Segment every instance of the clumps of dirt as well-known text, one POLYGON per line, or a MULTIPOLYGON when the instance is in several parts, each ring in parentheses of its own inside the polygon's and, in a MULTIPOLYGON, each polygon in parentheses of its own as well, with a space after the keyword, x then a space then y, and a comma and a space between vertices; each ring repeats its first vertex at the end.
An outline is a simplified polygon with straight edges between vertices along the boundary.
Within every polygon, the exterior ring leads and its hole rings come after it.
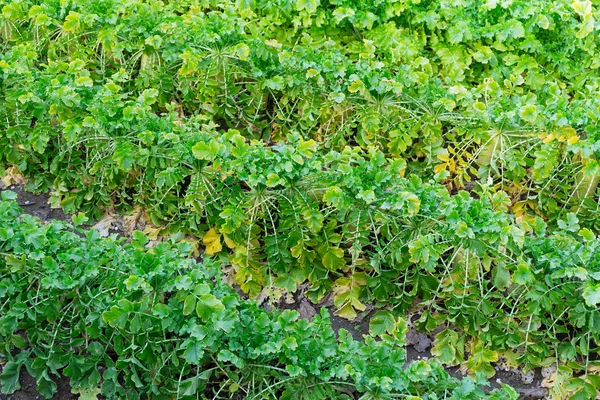
POLYGON ((50 196, 47 194, 36 195, 29 192, 25 191, 23 186, 19 185, 14 185, 0 188, 0 192, 8 190, 15 192, 17 195, 17 201, 19 205, 24 211, 27 214, 37 217, 42 221, 55 220, 59 220, 66 221, 71 219, 60 209, 52 208, 49 203, 50 196))

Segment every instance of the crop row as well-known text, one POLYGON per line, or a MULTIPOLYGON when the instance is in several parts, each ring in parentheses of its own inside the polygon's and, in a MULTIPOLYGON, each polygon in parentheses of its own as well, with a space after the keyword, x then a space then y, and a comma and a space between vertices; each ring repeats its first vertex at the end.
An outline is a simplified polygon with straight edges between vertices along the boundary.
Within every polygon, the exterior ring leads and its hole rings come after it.
MULTIPOLYGON (((107 399, 171 398, 192 399, 204 395, 214 399, 236 396, 251 399, 349 399, 358 393, 361 399, 383 399, 392 394, 415 399, 516 399, 516 392, 506 385, 487 394, 482 390, 484 379, 460 381, 451 377, 435 362, 418 361, 406 366, 403 346, 407 323, 384 312, 374 315, 364 342, 357 342, 343 329, 336 335, 331 327, 326 309, 309 321, 300 318, 296 311, 267 312, 250 300, 242 300, 222 279, 219 263, 208 259, 199 264, 189 258, 190 245, 168 241, 147 250, 143 249, 148 240, 141 232, 135 231, 132 242, 124 244, 122 239, 100 237, 96 231, 85 231, 54 220, 45 225, 34 217, 23 215, 10 192, 3 192, 0 209, 0 359, 5 357, 0 383, 3 393, 11 393, 19 388, 19 376, 23 367, 36 379, 38 392, 50 399, 57 389, 53 379, 59 373, 69 377, 73 392, 90 399, 101 393, 107 399)), ((81 215, 73 219, 79 223, 85 220, 81 215)))
MULTIPOLYGON (((361 2, 245 2, 191 5, 143 1, 107 2, 3 2, 0 71, 0 162, 9 178, 15 167, 30 178, 30 190, 53 192, 53 202, 71 213, 81 210, 96 218, 112 206, 125 213, 139 206, 154 224, 203 237, 206 255, 219 254, 222 262, 233 264, 235 281, 250 295, 294 290, 308 279, 308 297, 316 303, 332 292, 338 314, 351 319, 371 301, 397 315, 416 311, 420 329, 447 328, 437 335, 433 351, 446 365, 465 363, 473 371, 493 375, 492 363, 501 357, 526 367, 560 363, 556 383, 576 370, 590 370, 598 352, 600 325, 600 274, 596 156, 599 106, 594 11, 591 1, 542 1, 466 2, 458 9, 449 2, 379 2, 377 7, 364 8, 361 2), (476 179, 469 192, 457 190, 476 179)), ((586 391, 594 383, 581 378, 569 388, 586 391)))
MULTIPOLYGON (((0 137, 0 157, 25 169, 37 169, 37 188, 47 188, 53 181, 41 172, 64 167, 54 156, 70 157, 73 152, 90 164, 113 152, 116 141, 129 142, 144 130, 157 134, 174 132, 172 127, 154 120, 141 123, 146 105, 153 114, 182 118, 205 117, 224 129, 237 129, 247 138, 280 143, 291 133, 321 142, 323 149, 340 151, 346 145, 374 146, 393 158, 406 158, 410 170, 424 177, 438 176, 451 189, 461 188, 476 179, 488 180, 509 194, 515 214, 527 218, 537 214, 555 221, 572 211, 594 224, 598 221, 597 189, 600 170, 597 161, 599 114, 598 37, 595 21, 598 14, 590 0, 439 1, 380 1, 370 4, 357 1, 230 1, 193 3, 129 1, 125 3, 108 0, 90 2, 4 1, 0 18, 3 38, 0 71, 2 94, 0 120, 7 137, 0 137), (84 146, 92 139, 102 141, 101 150, 84 146)), ((103 198, 96 190, 87 193, 88 200, 103 198)), ((69 177, 55 183, 56 188, 77 178, 69 177)))

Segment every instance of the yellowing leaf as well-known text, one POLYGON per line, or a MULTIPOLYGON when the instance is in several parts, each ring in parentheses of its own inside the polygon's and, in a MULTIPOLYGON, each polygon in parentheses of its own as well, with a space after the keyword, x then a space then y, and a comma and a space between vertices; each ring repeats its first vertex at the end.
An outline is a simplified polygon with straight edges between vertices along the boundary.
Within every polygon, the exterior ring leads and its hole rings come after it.
POLYGON ((446 170, 447 164, 439 164, 434 167, 434 172, 437 174, 441 172, 442 171, 446 170))
POLYGON ((233 249, 236 247, 236 243, 227 236, 227 234, 223 234, 223 238, 228 248, 233 249))
POLYGON ((579 1, 581 0, 576 0, 571 3, 571 7, 576 11, 576 13, 582 16, 587 16, 591 14, 592 12, 592 4, 591 0, 579 1))
POLYGON ((160 232, 161 230, 160 228, 154 227, 150 225, 148 225, 144 228, 143 232, 147 235, 150 240, 157 240, 160 232))
POLYGON ((6 169, 5 174, 1 179, 3 187, 7 187, 16 184, 20 185, 21 184, 25 184, 27 181, 25 177, 19 173, 18 169, 14 165, 6 169))
POLYGON ((62 27, 63 31, 68 32, 74 32, 79 29, 80 25, 80 16, 81 14, 71 11, 67 17, 66 17, 62 27))
POLYGON ((316 69, 312 68, 306 72, 306 78, 310 78, 319 75, 319 73, 316 69))
POLYGON ((206 247, 205 252, 209 255, 214 255, 222 250, 222 245, 220 240, 221 234, 217 233, 215 228, 211 228, 205 235, 203 239, 203 242, 206 247))
POLYGON ((521 107, 519 116, 525 121, 532 123, 537 119, 538 114, 537 107, 534 105, 526 105, 522 107, 521 107))
POLYGON ((355 93, 359 91, 363 86, 363 82, 361 80, 357 80, 352 83, 352 84, 348 86, 348 91, 351 93, 355 93))
POLYGON ((594 18, 591 15, 586 17, 581 28, 577 33, 575 38, 582 39, 586 37, 594 30, 595 22, 594 18))
POLYGON ((244 43, 240 43, 234 47, 235 54, 239 60, 248 60, 249 54, 250 54, 250 50, 248 46, 244 43))

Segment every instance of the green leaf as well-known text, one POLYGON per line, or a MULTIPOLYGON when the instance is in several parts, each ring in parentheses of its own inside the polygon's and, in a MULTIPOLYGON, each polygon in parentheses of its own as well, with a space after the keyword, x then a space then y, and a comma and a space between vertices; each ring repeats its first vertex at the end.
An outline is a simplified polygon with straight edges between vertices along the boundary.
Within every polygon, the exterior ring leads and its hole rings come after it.
POLYGON ((183 308, 183 313, 184 315, 188 315, 192 313, 193 312, 196 305, 196 299, 195 295, 191 294, 190 294, 185 298, 183 308))
POLYGON ((521 119, 528 122, 533 123, 537 119, 538 113, 537 107, 534 105, 525 105, 520 108, 520 112, 519 114, 521 119))
POLYGON ((600 303, 600 284, 595 284, 589 281, 585 283, 585 285, 582 293, 586 304, 591 307, 594 307, 600 303))
POLYGON ((487 378, 491 378, 495 374, 495 370, 491 363, 498 361, 498 352, 490 350, 485 348, 482 342, 478 340, 478 342, 474 344, 471 351, 471 355, 467 361, 467 366, 472 373, 480 372, 484 374, 487 378))
POLYGON ((223 304, 212 294, 205 294, 200 296, 197 300, 196 307, 196 312, 199 317, 206 320, 215 312, 221 310, 225 308, 223 304))
POLYGON ((393 334, 396 329, 397 324, 395 318, 390 311, 377 311, 372 317, 369 323, 369 333, 373 336, 380 336, 386 333, 393 334))
POLYGON ((195 157, 201 160, 205 160, 210 161, 214 160, 217 156, 219 152, 224 146, 224 145, 220 143, 215 140, 211 140, 208 144, 204 142, 199 142, 192 147, 192 152, 195 157))
POLYGON ((93 80, 88 76, 81 76, 76 79, 75 82, 77 86, 92 87, 93 85, 93 80))
POLYGON ((341 268, 346 265, 344 258, 344 250, 334 246, 330 246, 322 258, 323 265, 330 270, 336 270, 341 268))
POLYGON ((345 99, 345 94, 340 92, 334 92, 329 95, 329 99, 336 102, 337 104, 342 103, 345 99))
POLYGON ((145 89, 141 94, 138 100, 142 103, 147 106, 151 105, 155 103, 158 97, 159 93, 157 89, 145 89))
POLYGON ((312 209, 308 209, 303 212, 303 217, 307 224, 310 230, 314 233, 318 233, 322 229, 323 225, 324 217, 318 210, 312 209))
POLYGON ((16 200, 18 196, 16 195, 18 194, 13 191, 9 190, 5 190, 0 193, 0 195, 3 201, 9 201, 16 200))
POLYGON ((192 364, 198 365, 202 359, 204 352, 204 346, 201 342, 197 341, 190 341, 187 345, 184 355, 186 361, 192 364))
POLYGON ((347 7, 342 7, 344 8, 336 8, 333 12, 332 14, 336 23, 338 24, 343 20, 346 18, 350 18, 354 16, 355 15, 355 11, 351 8, 347 7))
POLYGON ((510 271, 505 267, 504 263, 500 262, 493 268, 493 281, 494 285, 497 289, 502 290, 506 289, 509 285, 511 281, 510 271))
POLYGON ((513 274, 513 281, 520 285, 525 285, 532 282, 534 280, 534 276, 530 269, 529 265, 522 263, 517 265, 516 270, 513 274))
POLYGON ((459 338, 459 334, 455 331, 450 329, 445 329, 436 335, 431 352, 437 359, 442 364, 450 366, 456 365, 464 361, 463 359, 464 351, 464 339, 459 338))
POLYGON ((117 306, 113 306, 110 310, 103 313, 102 316, 103 320, 113 327, 124 328, 128 320, 129 314, 128 312, 117 306))
POLYGON ((299 11, 305 10, 309 13, 311 14, 315 12, 316 11, 319 4, 319 0, 296 0, 296 10, 299 11))
POLYGON ((62 27, 63 31, 68 32, 75 32, 79 30, 80 24, 80 18, 81 14, 72 11, 71 10, 65 19, 65 21, 62 27))
POLYGON ((89 221, 89 218, 85 216, 85 214, 81 212, 80 212, 76 215, 72 215, 71 220, 72 218, 73 225, 76 227, 81 225, 84 224, 89 221))
POLYGON ((233 329, 236 323, 240 322, 235 310, 222 310, 218 310, 218 312, 213 320, 215 329, 221 330, 229 334, 233 329))
POLYGON ((3 367, 2 375, 0 373, 0 386, 2 390, 2 393, 11 394, 18 390, 22 388, 19 382, 20 370, 23 364, 12 362, 14 361, 8 361, 3 367))
POLYGON ((119 168, 124 171, 130 171, 134 164, 134 156, 137 152, 131 143, 125 142, 121 142, 116 145, 112 159, 116 162, 119 168))

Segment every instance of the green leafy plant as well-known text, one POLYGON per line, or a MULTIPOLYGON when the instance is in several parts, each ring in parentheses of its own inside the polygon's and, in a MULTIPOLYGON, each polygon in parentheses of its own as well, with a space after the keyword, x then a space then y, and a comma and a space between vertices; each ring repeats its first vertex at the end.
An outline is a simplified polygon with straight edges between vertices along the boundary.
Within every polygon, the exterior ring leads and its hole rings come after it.
POLYGON ((218 399, 239 395, 245 398, 327 398, 346 399, 358 394, 363 399, 387 398, 392 396, 469 399, 516 399, 517 393, 507 385, 487 393, 482 388, 485 380, 467 378, 462 381, 452 378, 436 363, 420 361, 404 366, 403 340, 406 329, 404 321, 386 313, 384 327, 376 320, 372 321, 371 335, 365 335, 364 342, 355 341, 345 329, 334 334, 325 308, 310 321, 300 319, 297 311, 267 312, 252 301, 240 299, 233 289, 223 283, 218 262, 206 258, 201 265, 189 258, 189 243, 164 242, 151 249, 143 249, 144 236, 138 232, 133 242, 127 243, 115 237, 101 238, 96 231, 87 231, 54 221, 44 225, 33 217, 21 213, 10 192, 3 192, 0 204, 0 272, 0 356, 4 364, 0 382, 2 392, 11 394, 19 388, 19 375, 24 366, 36 380, 38 392, 50 399, 57 390, 53 377, 61 373, 68 377, 73 391, 94 398, 100 393, 106 398, 195 398, 202 396, 218 399))

